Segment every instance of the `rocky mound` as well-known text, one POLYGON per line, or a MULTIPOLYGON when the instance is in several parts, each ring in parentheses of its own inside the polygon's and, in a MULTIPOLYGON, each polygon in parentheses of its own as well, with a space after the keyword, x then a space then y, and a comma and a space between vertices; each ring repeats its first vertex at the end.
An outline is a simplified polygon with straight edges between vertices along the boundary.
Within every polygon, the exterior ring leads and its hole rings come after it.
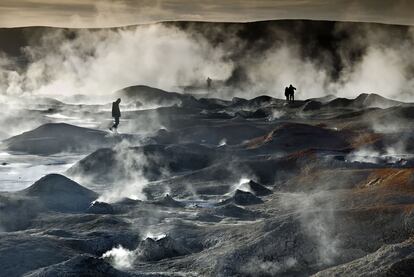
POLYGON ((389 108, 395 106, 400 106, 404 104, 401 102, 389 99, 386 98, 374 93, 370 94, 363 93, 354 99, 341 98, 337 98, 332 100, 324 105, 325 107, 332 108, 355 108, 359 109, 366 108, 371 108, 375 107, 382 108, 389 108))
POLYGON ((325 149, 343 149, 349 147, 350 134, 348 133, 311 125, 295 123, 289 123, 281 125, 266 135, 251 140, 245 145, 250 149, 257 149, 262 152, 271 153, 274 151, 297 151, 314 148, 325 149))
POLYGON ((399 106, 403 104, 402 102, 397 101, 389 99, 374 93, 369 94, 363 93, 354 99, 354 104, 353 104, 355 107, 364 108, 378 107, 379 108, 389 108, 395 106, 399 106))
POLYGON ((4 141, 6 148, 10 151, 14 151, 40 155, 47 155, 64 152, 86 152, 96 150, 97 148, 112 145, 114 138, 110 138, 106 137, 107 133, 102 131, 79 127, 63 123, 47 123, 35 129, 10 138, 4 141))
POLYGON ((82 212, 88 209, 92 201, 96 199, 99 196, 94 192, 85 188, 73 181, 62 175, 56 174, 49 174, 36 181, 33 185, 17 193, 19 195, 37 199, 43 205, 47 208, 55 211, 66 212, 82 212))
POLYGON ((192 96, 174 92, 169 92, 159 89, 143 85, 138 85, 125 88, 116 92, 115 93, 116 97, 119 97, 128 101, 138 101, 146 105, 168 106, 177 105, 194 105, 197 103, 196 99, 192 96))
POLYGON ((259 213, 242 208, 233 204, 228 204, 219 207, 215 207, 212 212, 214 215, 226 217, 231 217, 244 220, 252 220, 260 218, 261 216, 259 213))
POLYGON ((244 205, 242 206, 260 204, 264 202, 261 199, 250 192, 240 190, 236 190, 234 194, 231 198, 229 198, 218 204, 219 205, 225 205, 233 203, 239 205, 244 205))
POLYGON ((312 111, 321 109, 323 105, 321 102, 317 101, 316 101, 310 100, 312 101, 306 101, 303 107, 303 111, 312 111))
POLYGON ((79 175, 86 176, 97 182, 114 182, 123 178, 125 179, 132 178, 137 174, 143 174, 148 180, 158 180, 165 172, 176 173, 183 172, 189 170, 198 170, 209 166, 215 158, 215 152, 210 148, 193 144, 179 145, 163 145, 156 144, 152 145, 147 145, 140 147, 130 147, 119 150, 106 148, 100 149, 94 152, 78 162, 66 172, 70 175, 79 175))
POLYGON ((240 111, 235 114, 238 115, 244 118, 250 118, 255 119, 266 118, 270 116, 271 114, 272 113, 268 110, 263 108, 260 108, 254 111, 240 111))
POLYGON ((164 259, 169 258, 190 254, 190 251, 170 237, 166 235, 166 237, 156 240, 152 239, 153 238, 148 238, 141 242, 138 247, 138 255, 140 260, 147 261, 156 261, 164 259))
POLYGON ((279 105, 284 103, 286 101, 279 99, 277 99, 267 95, 262 95, 257 97, 256 97, 249 100, 244 99, 235 97, 234 99, 233 97, 232 104, 228 107, 235 108, 249 110, 251 110, 266 107, 273 104, 277 104, 279 105))
POLYGON ((94 201, 89 207, 86 212, 88 213, 99 214, 113 214, 114 212, 114 211, 113 207, 109 204, 104 202, 94 201))
POLYGON ((352 99, 342 98, 336 98, 326 104, 325 103, 325 107, 332 108, 343 108, 352 106, 353 102, 353 100, 352 99))
POLYGON ((252 192, 257 196, 265 196, 271 194, 272 192, 271 190, 260 184, 251 180, 248 182, 241 185, 246 188, 252 192))
POLYGON ((185 207, 185 204, 181 202, 177 201, 174 199, 168 194, 160 200, 152 202, 154 203, 154 204, 166 207, 179 208, 185 207))
POLYGON ((324 103, 324 104, 330 101, 331 101, 336 98, 336 96, 331 94, 327 94, 329 95, 321 96, 323 97, 311 98, 306 101, 314 101, 324 103))
POLYGON ((217 98, 200 98, 196 101, 198 101, 198 103, 206 109, 221 109, 228 106, 233 103, 230 101, 224 100, 217 98))

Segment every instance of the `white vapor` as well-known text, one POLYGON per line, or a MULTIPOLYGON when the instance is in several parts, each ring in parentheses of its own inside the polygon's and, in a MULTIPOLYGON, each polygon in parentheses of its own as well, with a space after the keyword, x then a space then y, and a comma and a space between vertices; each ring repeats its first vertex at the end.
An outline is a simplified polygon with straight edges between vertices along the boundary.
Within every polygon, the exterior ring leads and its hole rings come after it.
POLYGON ((299 218, 303 231, 316 245, 319 256, 319 261, 321 264, 328 265, 332 264, 341 254, 340 241, 334 233, 335 219, 335 203, 328 197, 334 195, 329 192, 325 192, 312 193, 299 193, 285 194, 282 203, 285 207, 293 209, 297 211, 299 215, 299 218))
POLYGON ((258 276, 256 275, 263 276, 261 275, 268 276, 276 276, 282 272, 286 271, 293 267, 297 265, 297 261, 294 257, 289 257, 284 260, 280 262, 262 261, 258 257, 253 257, 245 264, 241 268, 241 272, 250 276, 258 276))
POLYGON ((200 80, 205 80, 206 76, 216 77, 228 77, 232 69, 232 63, 222 61, 224 53, 222 49, 210 46, 208 42, 200 36, 196 37, 175 27, 167 27, 161 24, 154 24, 121 29, 85 30, 76 30, 70 39, 66 30, 54 30, 42 36, 40 45, 26 47, 25 52, 29 59, 30 63, 26 71, 20 72, 8 70, 3 66, 11 62, 4 59, 0 64, 6 73, 4 83, 8 84, 2 91, 15 94, 32 93, 60 97, 64 95, 78 94, 93 95, 105 95, 124 87, 137 84, 144 84, 170 90, 175 88, 179 84, 191 84, 200 80))
POLYGON ((108 251, 103 254, 102 257, 103 258, 113 265, 115 268, 120 269, 128 269, 132 267, 133 263, 136 258, 136 256, 135 252, 124 248, 120 245, 116 247, 115 247, 108 251))
MULTIPOLYGON (((336 50, 340 55, 344 66, 337 79, 332 79, 332 63, 316 61, 301 54, 302 45, 298 42, 284 41, 285 37, 278 37, 282 42, 262 52, 240 52, 245 42, 235 36, 236 32, 230 31, 225 42, 214 45, 194 29, 184 30, 171 25, 161 24, 150 24, 126 28, 93 30, 69 30, 57 29, 45 33, 38 44, 25 47, 24 52, 29 61, 28 69, 18 70, 11 69, 14 63, 4 55, 0 55, 0 94, 17 95, 30 93, 60 97, 77 94, 109 97, 111 92, 130 85, 143 84, 168 90, 176 90, 182 86, 203 84, 207 77, 222 81, 228 79, 237 66, 242 66, 246 73, 245 78, 247 83, 239 88, 223 87, 210 91, 211 96, 231 98, 237 94, 243 97, 256 97, 259 93, 284 98, 283 88, 291 82, 297 88, 297 99, 304 99, 331 94, 346 97, 354 97, 361 93, 377 93, 387 97, 410 101, 414 90, 413 61, 414 32, 412 28, 406 37, 390 38, 391 32, 367 29, 348 30, 353 39, 343 42, 336 50), (355 44, 365 49, 360 59, 350 61, 349 49, 354 49, 355 44)), ((220 33, 220 27, 212 27, 210 31, 220 33)))
POLYGON ((98 201, 112 203, 124 198, 128 198, 136 200, 146 200, 146 196, 143 192, 144 187, 148 184, 148 180, 143 175, 143 167, 147 164, 147 160, 144 154, 139 152, 133 151, 133 152, 129 149, 130 143, 124 140, 114 147, 117 163, 122 167, 114 169, 114 174, 122 174, 112 185, 110 189, 104 192, 97 200, 98 201))

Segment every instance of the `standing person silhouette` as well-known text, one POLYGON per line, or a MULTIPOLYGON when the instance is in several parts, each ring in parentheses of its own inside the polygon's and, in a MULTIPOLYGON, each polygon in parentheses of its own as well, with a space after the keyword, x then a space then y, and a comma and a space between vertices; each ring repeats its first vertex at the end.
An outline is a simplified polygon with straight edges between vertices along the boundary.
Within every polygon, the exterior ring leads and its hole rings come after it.
POLYGON ((287 87, 285 87, 285 92, 286 102, 289 102, 289 97, 290 99, 289 94, 289 88, 287 87))
POLYGON ((294 95, 296 88, 292 86, 292 85, 291 83, 288 89, 289 89, 289 100, 292 102, 294 102, 294 95))
POLYGON ((112 117, 114 118, 114 122, 113 126, 109 128, 112 131, 117 131, 118 126, 120 121, 119 120, 120 116, 121 118, 121 114, 120 110, 119 105, 121 101, 121 99, 119 98, 114 102, 112 104, 112 117))
POLYGON ((207 83, 207 89, 210 90, 211 89, 212 81, 212 80, 209 76, 206 81, 207 83))

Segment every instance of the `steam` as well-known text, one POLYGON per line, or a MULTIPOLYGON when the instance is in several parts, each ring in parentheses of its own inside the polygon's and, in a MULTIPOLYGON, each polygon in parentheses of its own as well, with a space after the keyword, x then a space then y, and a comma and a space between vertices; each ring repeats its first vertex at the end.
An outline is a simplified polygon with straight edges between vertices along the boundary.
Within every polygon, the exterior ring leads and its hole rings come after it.
POLYGON ((283 117, 284 115, 285 117, 286 112, 281 110, 275 109, 273 109, 272 112, 271 116, 269 118, 270 121, 279 119, 283 117))
POLYGON ((364 147, 356 150, 348 154, 346 158, 347 162, 360 162, 377 164, 382 163, 400 163, 404 164, 408 152, 406 147, 408 146, 403 138, 396 143, 386 146, 384 150, 380 151, 381 150, 376 150, 371 147, 364 147))
POLYGON ((335 205, 333 200, 329 198, 329 192, 318 192, 309 194, 305 193, 284 194, 283 200, 282 204, 286 207, 295 209, 299 214, 299 219, 304 232, 311 239, 316 243, 320 264, 331 265, 336 258, 340 256, 340 241, 335 234, 332 227, 335 225, 335 205))
POLYGON ((232 64, 221 60, 224 54, 222 49, 210 47, 206 40, 200 37, 196 38, 174 27, 169 27, 159 24, 114 30, 110 29, 97 31, 79 30, 72 33, 64 30, 54 30, 43 36, 39 45, 25 48, 25 52, 31 62, 25 72, 19 74, 15 71, 8 71, 6 92, 10 94, 33 93, 37 94, 58 96, 75 94, 96 95, 105 95, 124 87, 137 84, 143 84, 166 89, 172 89, 179 84, 190 84, 207 76, 216 77, 228 77, 232 69, 232 64))
MULTIPOLYGON (((291 82, 297 87, 297 98, 305 99, 330 94, 354 98, 357 94, 374 92, 385 96, 402 100, 410 100, 414 88, 413 55, 414 33, 412 27, 406 36, 393 36, 392 31, 383 31, 378 28, 361 28, 344 31, 352 38, 345 41, 335 50, 340 57, 343 67, 339 73, 339 77, 333 78, 333 64, 328 54, 320 53, 326 59, 319 60, 302 54, 305 46, 284 32, 275 32, 275 39, 279 42, 264 50, 243 48, 247 43, 237 36, 237 28, 224 34, 220 27, 211 28, 210 33, 217 33, 224 37, 224 43, 213 43, 203 34, 192 28, 184 30, 172 25, 162 24, 153 24, 126 28, 94 30, 79 30, 73 31, 57 29, 48 32, 41 37, 39 44, 29 46, 24 49, 24 53, 29 62, 28 68, 21 69, 10 59, 3 54, 0 55, 0 88, 2 97, 31 94, 61 97, 77 94, 108 96, 114 91, 130 85, 143 84, 173 91, 182 86, 204 84, 207 76, 217 81, 216 88, 208 92, 212 96, 230 98, 236 95, 247 97, 255 97, 259 93, 283 98, 283 88, 291 82), (233 77, 236 69, 240 69, 239 84, 234 87, 225 87, 219 83, 233 77), (358 59, 350 60, 351 52, 361 50, 363 55, 358 59)), ((347 28, 338 23, 337 28, 341 31, 347 28)))
POLYGON ((154 231, 153 229, 148 231, 147 230, 146 236, 145 234, 144 239, 150 238, 154 240, 159 240, 166 237, 167 236, 166 233, 163 232, 159 230, 160 231, 154 231))
POLYGON ((134 260, 135 262, 136 256, 135 251, 132 251, 124 248, 120 245, 108 251, 103 254, 102 257, 110 263, 116 268, 122 270, 129 269, 132 267, 134 260))
POLYGON ((227 145, 227 142, 225 138, 224 138, 221 140, 220 141, 218 145, 218 147, 224 146, 227 145))
POLYGON ((249 61, 251 65, 251 69, 248 74, 259 91, 265 91, 273 95, 284 98, 284 88, 290 83, 294 82, 298 90, 295 95, 300 98, 309 98, 323 95, 326 90, 324 86, 329 80, 328 72, 327 68, 322 67, 318 67, 310 61, 301 59, 298 47, 285 44, 279 48, 270 49, 261 59, 249 61))
POLYGON ((261 261, 258 257, 254 257, 249 260, 246 264, 241 267, 241 272, 250 276, 264 275, 267 276, 275 276, 290 269, 297 265, 297 261, 295 258, 291 257, 286 258, 284 261, 280 262, 261 261))
POLYGON ((147 200, 143 190, 148 183, 148 181, 143 174, 143 168, 147 163, 147 159, 143 153, 134 151, 135 152, 130 151, 130 143, 124 140, 113 148, 116 154, 115 158, 122 167, 114 170, 114 174, 120 174, 119 178, 115 178, 116 182, 109 190, 104 192, 97 200, 98 201, 112 203, 124 198, 128 198, 136 200, 147 200), (120 172, 116 172, 118 169, 120 172))
POLYGON ((237 183, 232 184, 229 190, 228 194, 235 194, 233 193, 237 190, 240 190, 248 192, 252 192, 250 191, 250 187, 247 185, 248 183, 251 179, 245 177, 241 177, 237 183))

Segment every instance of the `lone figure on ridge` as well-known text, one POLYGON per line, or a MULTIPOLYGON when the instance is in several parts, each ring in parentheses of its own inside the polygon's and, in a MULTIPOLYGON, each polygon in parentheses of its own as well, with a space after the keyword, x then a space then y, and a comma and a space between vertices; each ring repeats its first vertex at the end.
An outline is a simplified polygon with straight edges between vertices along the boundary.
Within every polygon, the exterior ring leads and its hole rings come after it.
POLYGON ((212 81, 212 80, 209 76, 206 81, 207 83, 207 89, 210 90, 211 89, 212 81))
POLYGON ((120 116, 121 118, 121 114, 120 110, 119 105, 121 101, 121 99, 119 98, 114 102, 112 104, 112 116, 114 119, 114 124, 109 128, 112 132, 114 130, 116 131, 118 127, 120 121, 119 120, 120 116))

